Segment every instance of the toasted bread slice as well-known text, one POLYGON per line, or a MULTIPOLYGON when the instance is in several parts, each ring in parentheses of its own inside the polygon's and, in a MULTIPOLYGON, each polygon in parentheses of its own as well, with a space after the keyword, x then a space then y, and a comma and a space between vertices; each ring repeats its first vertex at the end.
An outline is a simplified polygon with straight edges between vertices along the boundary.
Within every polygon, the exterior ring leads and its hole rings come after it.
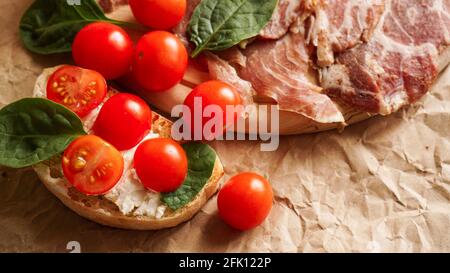
MULTIPOLYGON (((60 163, 60 156, 53 159, 37 165, 33 167, 40 179, 48 189, 68 207, 81 216, 93 221, 107 226, 126 229, 143 230, 153 230, 173 227, 190 219, 195 215, 216 192, 224 172, 220 159, 217 157, 212 174, 206 184, 193 201, 177 211, 173 211, 167 208, 161 218, 145 216, 124 215, 114 203, 101 196, 87 196, 72 188, 61 172, 60 163)), ((152 128, 153 133, 159 134, 162 137, 170 138, 172 121, 154 113, 152 128)), ((35 88, 35 95, 43 91, 49 76, 57 68, 52 68, 45 70, 37 80, 35 88)))

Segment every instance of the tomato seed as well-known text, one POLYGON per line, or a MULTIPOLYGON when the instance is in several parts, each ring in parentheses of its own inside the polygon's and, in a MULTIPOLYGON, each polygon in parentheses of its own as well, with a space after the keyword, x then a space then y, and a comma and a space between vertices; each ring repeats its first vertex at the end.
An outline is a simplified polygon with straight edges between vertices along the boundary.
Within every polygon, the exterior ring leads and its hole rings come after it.
POLYGON ((106 173, 106 170, 104 166, 103 166, 100 171, 101 171, 101 172, 105 177, 106 173))
POLYGON ((71 162, 70 161, 67 157, 63 157, 63 162, 66 166, 67 165, 71 162))
POLYGON ((78 157, 73 164, 73 166, 76 171, 80 171, 84 169, 86 165, 87 164, 85 159, 81 157, 78 157))

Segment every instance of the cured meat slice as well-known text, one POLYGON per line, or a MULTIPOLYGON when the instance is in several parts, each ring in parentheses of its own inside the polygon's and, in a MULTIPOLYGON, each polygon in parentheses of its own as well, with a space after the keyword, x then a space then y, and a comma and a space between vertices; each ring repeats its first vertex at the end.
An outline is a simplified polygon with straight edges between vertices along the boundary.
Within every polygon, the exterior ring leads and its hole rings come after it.
POLYGON ((342 52, 353 47, 359 43, 368 41, 379 21, 383 13, 385 0, 319 0, 315 10, 314 22, 311 31, 311 38, 313 43, 317 48, 317 61, 318 65, 324 67, 334 63, 334 53, 342 52))
MULTIPOLYGON (((230 70, 223 69, 223 64, 220 69, 221 73, 212 72, 212 77, 225 81, 231 84, 236 81, 237 77, 247 83, 250 83, 255 96, 261 101, 262 98, 269 98, 278 103, 280 110, 295 112, 310 118, 315 121, 322 123, 344 122, 343 116, 333 101, 326 95, 320 93, 321 88, 316 85, 317 74, 311 67, 309 58, 314 48, 307 46, 302 34, 290 33, 276 41, 262 41, 256 42, 247 47, 242 53, 245 57, 245 65, 233 63, 235 73, 223 73, 230 70)), ((216 64, 210 62, 210 67, 211 71, 218 71, 216 64)), ((230 57, 228 53, 224 55, 228 55, 229 60, 242 60, 242 58, 230 57)), ((230 65, 230 62, 224 62, 230 65)))
POLYGON ((360 110, 386 115, 396 111, 403 106, 415 102, 427 92, 438 75, 438 58, 448 47, 450 43, 450 29, 449 0, 393 0, 386 2, 385 11, 372 37, 368 43, 360 45, 339 55, 336 64, 322 70, 322 85, 328 94, 337 97, 360 110))
POLYGON ((244 80, 239 77, 235 68, 228 62, 214 54, 208 54, 207 56, 209 71, 211 78, 224 81, 234 86, 238 92, 239 92, 244 105, 248 105, 253 103, 253 96, 255 92, 250 82, 244 80))
POLYGON ((270 22, 266 26, 260 33, 260 37, 267 39, 278 39, 287 33, 290 27, 294 22, 299 15, 301 6, 303 0, 280 0, 270 22))

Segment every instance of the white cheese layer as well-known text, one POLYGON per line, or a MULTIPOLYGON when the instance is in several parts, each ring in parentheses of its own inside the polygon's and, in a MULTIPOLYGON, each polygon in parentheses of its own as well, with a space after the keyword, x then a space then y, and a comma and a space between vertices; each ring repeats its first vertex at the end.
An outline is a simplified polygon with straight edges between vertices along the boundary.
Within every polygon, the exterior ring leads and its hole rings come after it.
MULTIPOLYGON (((160 219, 164 214, 167 207, 161 202, 159 193, 148 190, 142 184, 133 167, 133 162, 134 154, 137 148, 143 141, 159 137, 159 135, 151 132, 137 145, 129 150, 121 152, 124 160, 124 172, 121 178, 114 188, 104 195, 105 198, 115 204, 124 215, 145 216, 153 217, 160 219)), ((46 91, 47 81, 50 75, 60 67, 46 69, 38 78, 33 93, 33 97, 46 98, 46 91)), ((101 104, 84 118, 82 120, 86 132, 92 133, 92 128, 103 104, 101 104)), ((108 97, 112 96, 115 93, 109 92, 108 97)))
MULTIPOLYGON (((153 192, 145 188, 140 181, 133 167, 133 158, 136 150, 139 145, 127 151, 121 151, 124 159, 124 172, 120 180, 114 188, 104 196, 104 197, 117 205, 121 212, 126 215, 131 214, 137 216, 152 216, 160 219, 164 214, 166 207, 160 200, 160 194, 156 192, 153 192)), ((143 141, 149 139, 158 138, 159 134, 150 133, 145 137, 143 141)))

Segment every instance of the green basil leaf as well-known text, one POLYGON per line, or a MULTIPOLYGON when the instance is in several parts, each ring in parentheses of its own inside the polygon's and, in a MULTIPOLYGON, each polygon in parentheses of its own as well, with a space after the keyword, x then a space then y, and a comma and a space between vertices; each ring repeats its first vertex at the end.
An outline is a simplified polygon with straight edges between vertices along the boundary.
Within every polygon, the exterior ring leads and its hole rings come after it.
POLYGON ((258 34, 265 26, 269 22, 276 7, 278 0, 203 0, 196 8, 190 21, 188 28, 188 32, 190 35, 190 40, 197 46, 191 55, 195 57, 201 52, 205 50, 217 51, 229 48, 239 43, 244 40, 257 36, 258 34))
POLYGON ((66 148, 73 140, 81 135, 86 135, 82 123, 78 116, 63 106, 45 99, 35 98, 26 98, 11 104, 5 107, 0 110, 0 165, 15 168, 27 167, 49 159, 54 156, 63 152, 66 148))
POLYGON ((216 159, 216 153, 210 146, 200 143, 188 143, 183 145, 183 147, 186 152, 188 160, 188 173, 183 185, 174 192, 162 194, 162 201, 173 210, 177 210, 194 200, 196 196, 203 188, 212 175, 216 159))
POLYGON ((20 23, 20 34, 23 42, 27 49, 35 53, 42 54, 49 54, 71 52, 71 45, 75 36, 81 28, 90 23, 100 21, 112 23, 119 25, 127 25, 129 24, 109 19, 104 14, 102 10, 94 0, 80 0, 80 2, 72 1, 73 3, 63 0, 36 0, 28 9, 23 16, 20 23))

